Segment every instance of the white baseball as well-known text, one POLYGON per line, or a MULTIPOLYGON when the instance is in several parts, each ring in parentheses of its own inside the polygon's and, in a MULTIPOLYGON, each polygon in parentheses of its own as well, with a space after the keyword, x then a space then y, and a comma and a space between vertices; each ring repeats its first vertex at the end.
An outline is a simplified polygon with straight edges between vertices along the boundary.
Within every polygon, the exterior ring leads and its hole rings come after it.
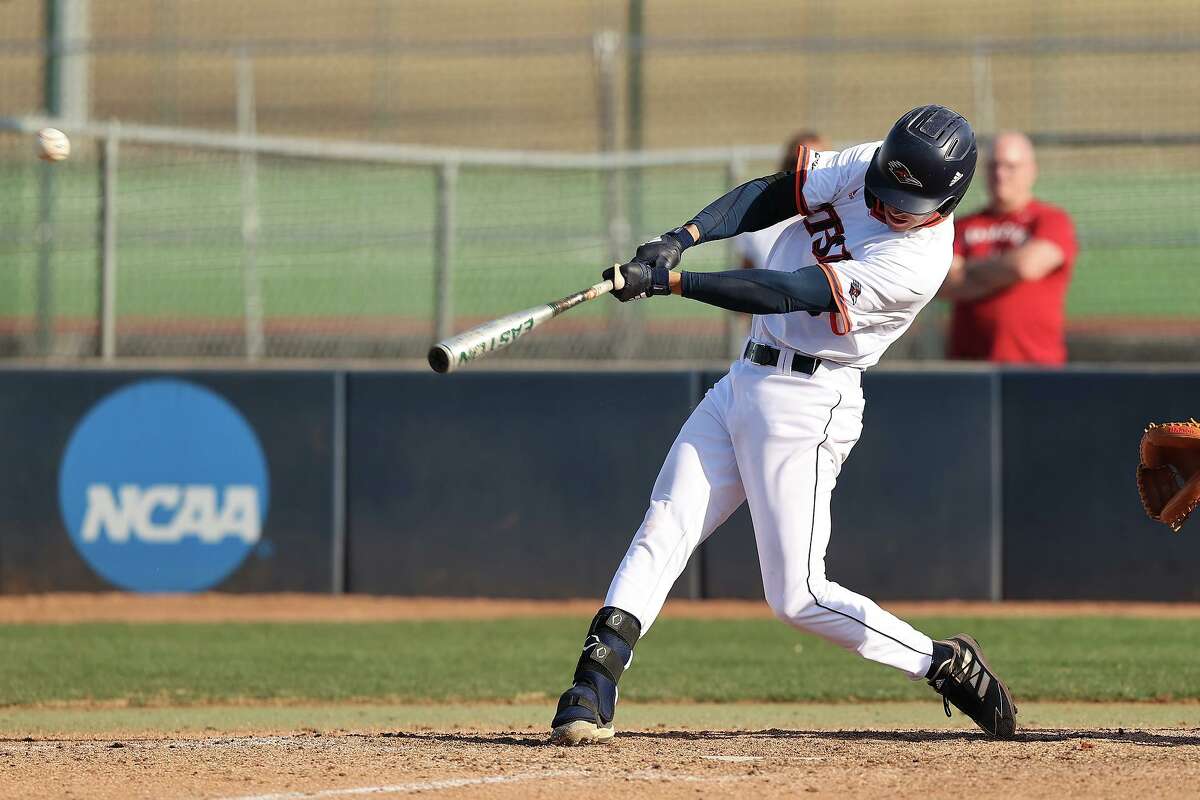
POLYGON ((43 160, 54 162, 65 160, 70 152, 70 141, 62 131, 54 128, 43 128, 37 132, 36 153, 43 160))

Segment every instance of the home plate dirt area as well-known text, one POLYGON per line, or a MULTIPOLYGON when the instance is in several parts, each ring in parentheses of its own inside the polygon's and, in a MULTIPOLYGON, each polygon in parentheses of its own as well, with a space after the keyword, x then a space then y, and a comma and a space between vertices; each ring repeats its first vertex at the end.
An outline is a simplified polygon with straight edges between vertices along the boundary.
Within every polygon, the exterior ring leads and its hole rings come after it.
POLYGON ((982 798, 1046 797, 1065 798, 1186 796, 1200 784, 1200 731, 1034 730, 1011 742, 996 742, 970 731, 771 731, 626 731, 610 744, 570 749, 548 746, 543 731, 407 731, 377 734, 308 734, 175 739, 158 737, 53 741, 5 741, 0 744, 0 764, 8 797, 167 798, 237 798, 241 800, 420 796, 502 798, 605 797, 693 798, 697 797, 982 798))

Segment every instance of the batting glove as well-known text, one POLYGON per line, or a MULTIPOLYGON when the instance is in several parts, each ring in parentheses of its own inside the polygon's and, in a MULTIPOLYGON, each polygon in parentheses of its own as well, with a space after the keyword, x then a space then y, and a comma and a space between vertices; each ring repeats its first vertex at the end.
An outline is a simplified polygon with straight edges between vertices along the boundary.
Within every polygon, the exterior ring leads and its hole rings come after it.
POLYGON ((612 295, 622 302, 645 298, 649 296, 670 294, 669 278, 670 270, 660 267, 650 267, 635 261, 607 269, 601 274, 603 279, 613 281, 614 287, 612 295))
POLYGON ((679 265, 683 251, 695 242, 686 228, 681 227, 663 234, 658 237, 639 246, 632 261, 651 267, 660 268, 671 270, 679 265))

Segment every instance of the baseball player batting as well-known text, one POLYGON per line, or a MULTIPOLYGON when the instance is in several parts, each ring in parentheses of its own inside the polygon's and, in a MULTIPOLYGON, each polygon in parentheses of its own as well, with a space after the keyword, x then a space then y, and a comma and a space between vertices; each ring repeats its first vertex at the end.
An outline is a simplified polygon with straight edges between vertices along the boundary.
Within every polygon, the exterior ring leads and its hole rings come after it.
POLYGON ((632 261, 602 273, 620 302, 671 294, 754 315, 744 354, 708 393, 683 426, 659 473, 645 517, 615 574, 602 607, 591 622, 570 688, 562 695, 552 725, 551 743, 576 744, 612 738, 619 678, 631 662, 635 645, 654 623, 668 593, 694 550, 744 501, 750 505, 766 599, 779 619, 929 684, 942 696, 947 716, 952 703, 993 737, 1012 738, 1018 713, 1008 690, 987 664, 978 643, 967 634, 935 641, 864 597, 826 578, 824 560, 830 533, 830 497, 842 464, 861 433, 864 402, 860 377, 905 330, 942 284, 952 261, 953 211, 969 186, 976 166, 976 142, 968 121, 947 107, 929 104, 904 114, 883 140, 828 153, 799 147, 795 169, 750 181, 714 201, 684 225, 639 246, 632 261), (798 214, 803 216, 783 231, 762 269, 709 273, 673 272, 687 247, 767 227, 798 214))

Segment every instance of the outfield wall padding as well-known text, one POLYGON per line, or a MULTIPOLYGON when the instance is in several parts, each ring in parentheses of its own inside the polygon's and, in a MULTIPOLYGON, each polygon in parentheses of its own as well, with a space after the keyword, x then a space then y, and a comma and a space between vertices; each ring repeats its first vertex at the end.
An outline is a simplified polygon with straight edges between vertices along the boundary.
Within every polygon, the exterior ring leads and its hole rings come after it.
MULTIPOLYGON (((515 373, 465 372, 444 376, 405 372, 351 373, 348 385, 348 589, 375 594, 524 597, 602 597, 644 514, 662 458, 691 407, 696 392, 694 373, 515 373)), ((675 596, 699 596, 696 578, 689 570, 675 586, 675 596)))
MULTIPOLYGON (((0 592, 105 591, 121 588, 100 576, 85 560, 69 536, 60 505, 59 482, 64 453, 84 416, 115 391, 152 381, 179 381, 211 390, 237 410, 256 435, 268 468, 269 499, 260 537, 234 571, 212 588, 237 592, 270 591, 329 592, 332 586, 332 525, 333 375, 326 373, 188 371, 0 370, 0 435, 6 446, 0 450, 0 474, 5 475, 0 501, 0 592)), ((169 464, 157 475, 151 467, 140 468, 136 479, 148 485, 177 482, 169 464)), ((112 480, 114 495, 131 477, 115 468, 108 477, 100 464, 97 480, 112 480)), ((153 522, 165 523, 163 507, 152 511, 153 522)), ((113 462, 135 460, 114 454, 113 462)), ((210 473, 219 478, 220 464, 210 473)), ((123 440, 116 430, 114 442, 123 440)))
POLYGON ((1003 375, 1003 517, 1005 533, 1003 564, 1005 598, 1013 599, 1200 601, 1200 519, 1192 519, 1179 534, 1148 518, 1142 509, 1135 481, 1141 435, 1148 422, 1180 421, 1200 416, 1200 370, 1182 370, 1170 373, 1152 370, 1076 370, 1066 372, 1012 371, 1003 375))
MULTIPOLYGON (((682 423, 718 374, 689 371, 508 372, 481 370, 446 376, 411 371, 133 370, 0 368, 0 476, 0 593, 121 589, 98 569, 64 507, 60 486, 66 455, 84 420, 116 393, 156 381, 179 381, 213 394, 235 410, 261 446, 269 482, 269 505, 259 537, 232 571, 208 588, 224 591, 347 591, 407 595, 601 598, 644 513, 657 472, 682 423)), ((1200 541, 1194 520, 1178 535, 1144 517, 1134 483, 1138 439, 1146 422, 1187 419, 1200 411, 1200 370, 1072 369, 1057 371, 966 369, 880 370, 866 373, 864 433, 846 462, 833 496, 833 533, 827 557, 828 578, 878 600, 959 598, 1159 600, 1200 600, 1200 541)), ((673 587, 674 597, 762 597, 752 529, 744 507, 708 540, 673 587)), ((123 472, 110 466, 139 461, 140 451, 115 448, 112 458, 96 457, 90 482, 108 484, 114 498, 122 486, 193 485, 192 472, 123 472)), ((157 506, 131 535, 145 555, 174 512, 157 506)), ((123 544, 110 528, 104 541, 109 557, 121 559, 123 544)), ((126 417, 135 429, 137 406, 126 417)))

